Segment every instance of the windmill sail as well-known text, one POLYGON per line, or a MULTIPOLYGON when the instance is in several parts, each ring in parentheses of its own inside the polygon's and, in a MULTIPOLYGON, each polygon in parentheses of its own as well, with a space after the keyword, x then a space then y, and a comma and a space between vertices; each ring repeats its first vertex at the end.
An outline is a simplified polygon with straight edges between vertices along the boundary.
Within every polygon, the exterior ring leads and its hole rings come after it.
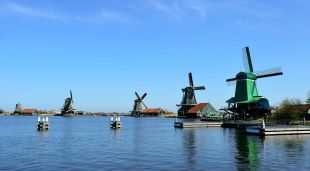
POLYGON ((250 53, 249 47, 245 47, 243 50, 243 61, 245 69, 246 72, 250 72, 253 73, 254 71, 252 63, 252 61, 250 53))
POLYGON ((147 95, 147 93, 145 93, 141 98, 142 101, 147 95))
POLYGON ((256 77, 259 78, 263 78, 270 77, 274 76, 283 75, 282 68, 280 67, 276 67, 278 68, 274 68, 261 71, 255 72, 256 77))
POLYGON ((192 77, 192 73, 189 73, 189 83, 190 87, 194 87, 193 78, 192 77))
POLYGON ((194 87, 194 90, 205 90, 205 86, 200 86, 198 87, 194 87))

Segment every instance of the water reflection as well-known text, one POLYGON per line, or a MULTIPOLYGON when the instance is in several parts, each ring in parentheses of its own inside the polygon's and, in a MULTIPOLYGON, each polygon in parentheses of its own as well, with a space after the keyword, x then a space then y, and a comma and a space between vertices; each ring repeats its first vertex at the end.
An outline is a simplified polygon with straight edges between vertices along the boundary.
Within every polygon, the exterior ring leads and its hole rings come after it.
POLYGON ((196 155, 196 151, 197 147, 196 144, 195 129, 186 129, 188 130, 184 130, 183 141, 183 145, 186 158, 189 167, 190 166, 194 166, 196 162, 196 158, 195 160, 196 155))
POLYGON ((260 144, 262 144, 262 140, 258 137, 252 136, 248 136, 239 130, 237 130, 235 139, 236 141, 236 149, 237 151, 235 159, 236 159, 236 163, 238 170, 257 170, 260 164, 259 155, 261 148, 260 144))

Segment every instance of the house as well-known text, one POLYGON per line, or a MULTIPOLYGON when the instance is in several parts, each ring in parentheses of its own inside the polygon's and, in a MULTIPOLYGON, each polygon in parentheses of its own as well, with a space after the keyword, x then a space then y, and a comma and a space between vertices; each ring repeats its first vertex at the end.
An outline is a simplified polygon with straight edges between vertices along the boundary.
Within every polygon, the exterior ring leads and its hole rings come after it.
POLYGON ((160 108, 155 108, 157 109, 145 109, 141 111, 140 116, 158 116, 164 114, 165 112, 164 110, 160 108))
POLYGON ((310 104, 301 104, 299 105, 294 105, 295 109, 299 112, 302 117, 305 117, 306 120, 310 120, 310 104))
POLYGON ((221 117, 221 113, 214 108, 210 103, 200 103, 195 106, 189 109, 188 113, 188 117, 194 118, 201 117, 221 117))
POLYGON ((39 113, 37 109, 24 109, 19 113, 22 115, 37 115, 39 113))

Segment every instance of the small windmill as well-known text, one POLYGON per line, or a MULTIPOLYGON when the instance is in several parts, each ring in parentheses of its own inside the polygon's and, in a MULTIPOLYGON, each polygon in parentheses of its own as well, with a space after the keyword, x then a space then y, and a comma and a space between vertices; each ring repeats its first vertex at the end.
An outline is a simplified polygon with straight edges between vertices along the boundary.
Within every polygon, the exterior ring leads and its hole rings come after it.
POLYGON ((179 107, 178 114, 180 116, 186 116, 187 113, 189 109, 196 105, 197 105, 197 103, 195 95, 195 91, 198 90, 205 90, 205 86, 203 86, 195 87, 193 81, 192 73, 189 73, 188 78, 189 76, 189 86, 183 89, 182 90, 183 94, 183 98, 182 99, 181 104, 177 105, 179 107))
POLYGON ((235 96, 225 102, 227 102, 229 106, 227 110, 233 113, 236 117, 240 119, 244 119, 247 117, 266 117, 271 110, 268 99, 264 97, 259 95, 257 90, 256 81, 258 79, 276 76, 283 75, 281 68, 276 68, 262 71, 258 72, 254 72, 249 47, 244 47, 244 60, 245 72, 241 72, 237 74, 235 78, 227 79, 226 82, 231 82, 236 81, 236 85, 235 96))
POLYGON ((141 97, 139 95, 136 91, 135 94, 137 98, 136 100, 135 98, 133 109, 131 112, 131 115, 134 116, 139 116, 142 110, 142 104, 147 110, 147 107, 143 101, 143 100, 147 95, 147 93, 143 93, 145 94, 141 97))
POLYGON ((62 110, 61 108, 61 113, 64 115, 74 115, 75 111, 75 109, 73 107, 74 102, 73 99, 72 91, 70 89, 70 97, 65 99, 65 100, 62 110))

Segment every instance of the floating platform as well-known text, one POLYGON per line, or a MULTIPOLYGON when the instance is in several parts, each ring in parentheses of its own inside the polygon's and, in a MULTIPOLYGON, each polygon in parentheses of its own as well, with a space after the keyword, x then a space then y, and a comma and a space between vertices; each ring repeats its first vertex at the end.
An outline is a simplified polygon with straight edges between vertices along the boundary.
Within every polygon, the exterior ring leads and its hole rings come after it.
POLYGON ((221 122, 175 122, 174 125, 175 128, 198 128, 213 127, 221 127, 223 123, 221 122))
POLYGON ((310 134, 310 126, 296 125, 297 126, 282 125, 278 125, 276 126, 266 126, 265 128, 261 127, 249 127, 245 129, 247 134, 257 135, 262 136, 281 135, 293 135, 306 134, 310 134))

